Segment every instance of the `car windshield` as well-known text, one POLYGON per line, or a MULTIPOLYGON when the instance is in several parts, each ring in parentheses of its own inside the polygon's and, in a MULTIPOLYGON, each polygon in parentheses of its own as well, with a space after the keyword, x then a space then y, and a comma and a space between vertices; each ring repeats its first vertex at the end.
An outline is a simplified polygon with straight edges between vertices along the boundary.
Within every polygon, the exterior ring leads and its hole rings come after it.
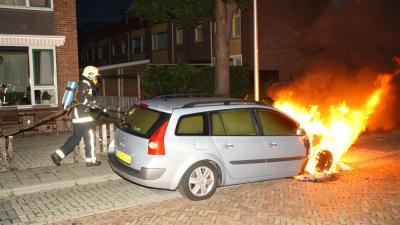
POLYGON ((120 122, 120 128, 130 133, 137 134, 141 136, 146 136, 151 135, 151 131, 158 127, 157 125, 162 123, 164 121, 168 114, 153 110, 136 105, 129 109, 120 122))

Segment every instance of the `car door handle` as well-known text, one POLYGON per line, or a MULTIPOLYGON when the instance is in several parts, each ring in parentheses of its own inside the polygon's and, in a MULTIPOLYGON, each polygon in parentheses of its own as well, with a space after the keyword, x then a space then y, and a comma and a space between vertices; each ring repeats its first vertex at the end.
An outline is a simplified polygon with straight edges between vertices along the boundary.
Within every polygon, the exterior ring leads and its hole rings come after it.
POLYGON ((271 143, 269 143, 265 146, 272 148, 276 147, 279 145, 277 143, 273 142, 271 143))
POLYGON ((227 149, 232 148, 235 146, 231 144, 225 144, 223 145, 222 145, 219 147, 227 149))

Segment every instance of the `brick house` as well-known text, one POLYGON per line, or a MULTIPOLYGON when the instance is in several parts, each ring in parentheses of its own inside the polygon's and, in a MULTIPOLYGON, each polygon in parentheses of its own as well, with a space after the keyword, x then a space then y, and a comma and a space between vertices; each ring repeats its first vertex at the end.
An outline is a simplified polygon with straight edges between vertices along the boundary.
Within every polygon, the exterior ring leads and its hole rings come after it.
MULTIPOLYGON (((101 72, 103 82, 99 89, 99 95, 123 97, 121 96, 141 97, 140 86, 140 78, 147 66, 151 64, 169 65, 180 63, 186 63, 194 65, 213 65, 214 61, 214 53, 213 36, 215 33, 215 24, 209 21, 201 22, 193 29, 185 29, 177 27, 175 23, 164 23, 151 26, 142 23, 136 18, 128 18, 123 22, 111 25, 88 36, 80 40, 79 48, 80 50, 80 69, 87 65, 93 65, 98 66, 101 72)), ((233 31, 231 39, 231 63, 234 65, 241 65, 241 32, 240 13, 234 16, 233 31)))
POLYGON ((77 41, 76 8, 75 1, 65 0, 23 0, 19 1, 0 1, 0 82, 6 85, 9 93, 14 92, 16 97, 12 98, 7 96, 1 107, 5 107, 13 105, 18 107, 18 109, 29 109, 33 106, 46 104, 56 107, 60 104, 62 96, 64 92, 67 81, 71 79, 77 80, 79 74, 77 41), (45 92, 50 93, 50 99, 42 98, 45 92))
MULTIPOLYGON (((151 27, 146 26, 131 18, 126 22, 112 25, 105 29, 92 34, 86 40, 82 40, 80 62, 81 67, 91 64, 99 66, 105 79, 102 89, 105 96, 139 96, 138 86, 141 73, 148 64, 169 64, 184 63, 206 65, 214 65, 214 50, 213 35, 215 35, 215 24, 211 22, 200 23, 195 29, 181 29, 172 23, 158 24, 151 27), (106 49, 101 52, 109 55, 102 61, 98 61, 99 47, 101 42, 106 49), (121 57, 122 52, 125 47, 127 54, 121 57)), ((295 0, 282 1, 276 0, 258 1, 259 66, 260 88, 270 80, 277 81, 283 83, 290 82, 297 74, 301 74, 311 58, 309 56, 316 53, 312 46, 313 37, 308 34, 308 28, 320 15, 324 8, 332 2, 326 1, 310 0, 299 3, 295 0)), ((253 19, 252 0, 248 7, 234 15, 232 26, 232 33, 230 43, 230 59, 232 65, 244 65, 248 67, 252 77, 253 65, 253 19)))

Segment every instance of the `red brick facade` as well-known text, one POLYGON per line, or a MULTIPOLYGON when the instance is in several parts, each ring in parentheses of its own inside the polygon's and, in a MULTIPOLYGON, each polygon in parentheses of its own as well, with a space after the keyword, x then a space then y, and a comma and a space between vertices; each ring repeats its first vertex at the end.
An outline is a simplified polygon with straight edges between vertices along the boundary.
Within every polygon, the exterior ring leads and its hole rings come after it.
POLYGON ((58 83, 57 88, 58 90, 59 104, 61 104, 62 97, 68 80, 78 80, 79 74, 78 56, 77 33, 76 10, 76 5, 75 1, 71 0, 54 0, 54 27, 55 35, 60 35, 65 36, 65 45, 56 48, 56 63, 57 67, 58 83))
MULTIPOLYGON (((319 17, 324 5, 331 3, 327 1, 311 0, 299 2, 295 0, 284 0, 286 1, 276 0, 262 1, 258 0, 258 15, 259 53, 259 62, 260 70, 275 70, 279 71, 279 79, 284 82, 290 79, 294 76, 302 72, 310 57, 307 56, 311 38, 308 30, 314 21, 319 17)), ((243 63, 251 68, 253 67, 253 7, 251 3, 248 8, 242 12, 242 45, 243 63)))

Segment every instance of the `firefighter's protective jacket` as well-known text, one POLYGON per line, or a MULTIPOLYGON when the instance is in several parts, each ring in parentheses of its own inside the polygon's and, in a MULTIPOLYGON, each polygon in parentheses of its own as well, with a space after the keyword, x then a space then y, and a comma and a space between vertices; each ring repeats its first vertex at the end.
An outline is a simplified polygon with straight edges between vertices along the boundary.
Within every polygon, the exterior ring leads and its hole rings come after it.
POLYGON ((81 77, 78 84, 78 89, 76 95, 77 101, 82 104, 80 104, 76 107, 75 107, 73 111, 73 115, 74 119, 71 121, 74 123, 85 123, 94 121, 93 117, 90 112, 92 107, 96 106, 95 96, 95 92, 96 88, 93 82, 85 77, 81 76, 81 77))

